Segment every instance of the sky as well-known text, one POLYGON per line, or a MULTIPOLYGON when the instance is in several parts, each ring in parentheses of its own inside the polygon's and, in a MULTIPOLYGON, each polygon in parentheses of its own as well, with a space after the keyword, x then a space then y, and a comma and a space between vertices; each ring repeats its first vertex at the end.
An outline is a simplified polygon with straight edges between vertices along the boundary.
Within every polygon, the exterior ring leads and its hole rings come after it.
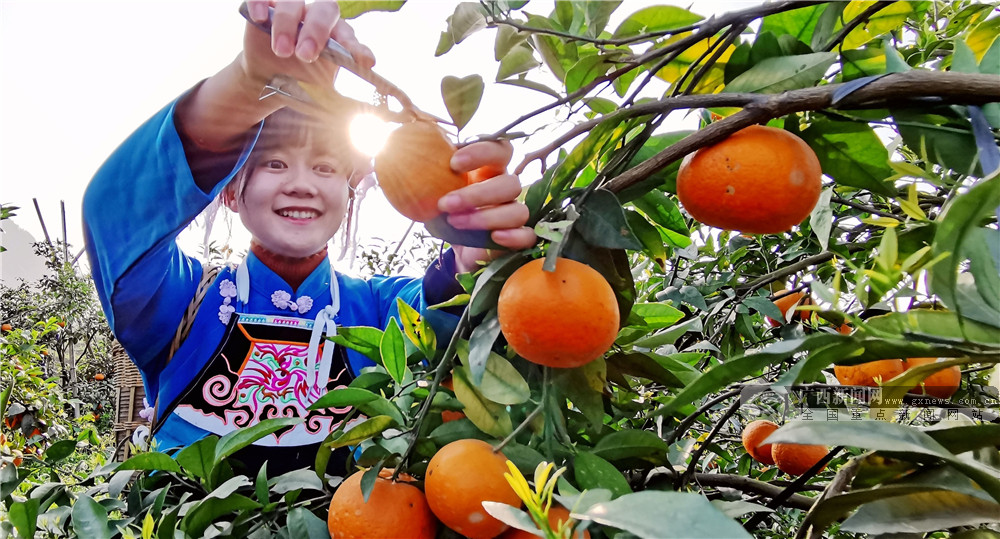
MULTIPOLYGON (((0 0, 0 164, 0 202, 21 207, 12 221, 38 239, 44 237, 32 199, 36 199, 50 236, 61 239, 61 203, 65 203, 68 239, 75 253, 83 248, 80 205, 86 184, 103 161, 137 126, 191 86, 229 63, 238 54, 244 25, 235 0, 163 1, 96 0, 85 2, 65 0, 0 0)), ((366 14, 352 21, 360 40, 375 51, 377 72, 401 87, 421 109, 447 119, 440 93, 440 80, 447 75, 462 77, 479 72, 487 83, 481 109, 463 131, 463 136, 492 132, 508 123, 513 117, 548 102, 542 93, 492 83, 497 65, 492 56, 494 30, 480 31, 439 58, 433 56, 437 41, 456 2, 439 0, 411 0, 399 12, 366 14)), ((372 236, 395 242, 410 223, 393 211, 377 193, 365 203, 360 221, 362 238, 372 236)), ((691 9, 704 15, 759 3, 737 0, 724 2, 701 0, 691 9)), ((626 0, 616 14, 619 19, 651 2, 626 0)), ((200 242, 201 232, 183 233, 182 244, 191 251, 200 242)), ((238 251, 246 248, 237 219, 232 246, 238 251)), ((527 11, 548 13, 550 2, 532 0, 527 11)), ((369 89, 360 84, 343 88, 350 94, 364 99, 369 89)), ((545 143, 544 137, 515 149, 519 156, 545 143)), ((537 179, 538 169, 528 169, 521 177, 522 185, 537 179)))

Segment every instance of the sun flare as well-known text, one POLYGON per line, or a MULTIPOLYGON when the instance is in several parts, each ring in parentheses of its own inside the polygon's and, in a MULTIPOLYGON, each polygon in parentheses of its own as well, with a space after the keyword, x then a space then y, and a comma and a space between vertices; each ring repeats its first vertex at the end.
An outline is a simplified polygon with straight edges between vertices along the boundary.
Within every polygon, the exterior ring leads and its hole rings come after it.
POLYGON ((382 148, 390 132, 394 129, 393 125, 384 121, 372 114, 362 114, 357 116, 351 121, 350 128, 350 134, 351 142, 357 150, 369 156, 375 156, 382 148))

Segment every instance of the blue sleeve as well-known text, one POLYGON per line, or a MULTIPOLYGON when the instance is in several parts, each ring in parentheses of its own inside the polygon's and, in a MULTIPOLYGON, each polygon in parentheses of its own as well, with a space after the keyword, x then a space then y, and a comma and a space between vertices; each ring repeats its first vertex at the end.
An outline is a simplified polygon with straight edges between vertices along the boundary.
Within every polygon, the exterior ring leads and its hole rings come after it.
POLYGON ((83 215, 86 246, 97 291, 112 330, 140 368, 147 372, 158 372, 157 367, 201 276, 201 262, 181 252, 175 241, 178 234, 208 205, 246 160, 246 151, 240 156, 231 172, 207 194, 195 184, 174 121, 175 101, 153 116, 118 147, 97 172, 84 194, 83 215))

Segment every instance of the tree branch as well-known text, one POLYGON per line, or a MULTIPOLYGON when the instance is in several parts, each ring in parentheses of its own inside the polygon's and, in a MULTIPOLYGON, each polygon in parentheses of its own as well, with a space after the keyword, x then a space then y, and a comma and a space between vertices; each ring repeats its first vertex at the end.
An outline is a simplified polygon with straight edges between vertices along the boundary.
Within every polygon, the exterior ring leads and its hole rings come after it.
MULTIPOLYGON (((761 495, 771 498, 776 497, 784 491, 784 487, 772 484, 740 475, 698 472, 693 475, 692 481, 704 487, 716 487, 729 488, 761 495)), ((804 510, 808 510, 812 505, 815 499, 801 494, 793 494, 784 501, 785 506, 804 510)), ((662 475, 671 483, 682 473, 669 468, 656 469, 657 476, 662 475)))

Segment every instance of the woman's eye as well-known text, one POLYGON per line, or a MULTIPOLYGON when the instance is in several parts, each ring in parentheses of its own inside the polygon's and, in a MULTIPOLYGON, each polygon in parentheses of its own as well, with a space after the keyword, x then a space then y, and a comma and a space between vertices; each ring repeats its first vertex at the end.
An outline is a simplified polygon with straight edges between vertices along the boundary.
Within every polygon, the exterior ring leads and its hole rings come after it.
POLYGON ((315 171, 322 174, 332 174, 336 173, 336 169, 332 166, 327 164, 319 164, 314 167, 315 171))
POLYGON ((278 159, 273 159, 265 161, 261 164, 262 167, 270 169, 284 169, 288 166, 282 161, 278 159))

